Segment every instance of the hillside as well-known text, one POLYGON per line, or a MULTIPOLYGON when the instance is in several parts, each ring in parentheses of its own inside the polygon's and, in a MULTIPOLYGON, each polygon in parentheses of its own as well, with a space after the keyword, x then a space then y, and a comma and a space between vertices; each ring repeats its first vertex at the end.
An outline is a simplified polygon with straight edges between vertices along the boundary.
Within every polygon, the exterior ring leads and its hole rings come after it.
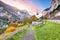
POLYGON ((28 17, 32 17, 31 16, 27 10, 20 10, 15 7, 13 7, 1 1, 0 2, 0 13, 1 15, 0 16, 4 14, 4 13, 8 15, 8 19, 10 19, 10 21, 18 20, 22 20, 24 17, 24 16, 28 17))

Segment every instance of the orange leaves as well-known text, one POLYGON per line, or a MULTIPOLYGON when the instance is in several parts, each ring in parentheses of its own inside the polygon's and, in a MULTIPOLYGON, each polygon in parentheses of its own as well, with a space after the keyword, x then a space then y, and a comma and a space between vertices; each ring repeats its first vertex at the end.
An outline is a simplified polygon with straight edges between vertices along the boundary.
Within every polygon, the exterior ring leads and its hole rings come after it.
POLYGON ((46 14, 47 15, 43 16, 44 19, 48 19, 48 16, 50 15, 46 14))
POLYGON ((6 33, 15 31, 17 29, 14 27, 11 27, 7 28, 5 32, 6 32, 6 33))
POLYGON ((21 27, 25 25, 22 23, 16 23, 18 22, 14 23, 12 22, 11 21, 10 26, 17 27, 21 27))
POLYGON ((35 15, 30 18, 30 22, 35 21, 37 18, 35 15))
POLYGON ((17 27, 18 23, 14 23, 12 22, 11 21, 10 26, 17 27))

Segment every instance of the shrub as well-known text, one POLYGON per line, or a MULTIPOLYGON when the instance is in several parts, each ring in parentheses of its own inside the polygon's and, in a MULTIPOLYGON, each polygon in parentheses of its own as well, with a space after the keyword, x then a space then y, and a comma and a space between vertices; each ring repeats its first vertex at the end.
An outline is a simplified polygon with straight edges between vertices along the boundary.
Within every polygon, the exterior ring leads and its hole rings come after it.
POLYGON ((17 29, 14 27, 11 27, 7 28, 5 32, 6 32, 6 33, 15 31, 17 29))
POLYGON ((20 27, 24 26, 23 22, 22 24, 18 24, 18 27, 20 27))
POLYGON ((10 26, 17 27, 18 23, 14 23, 12 22, 11 21, 10 26))

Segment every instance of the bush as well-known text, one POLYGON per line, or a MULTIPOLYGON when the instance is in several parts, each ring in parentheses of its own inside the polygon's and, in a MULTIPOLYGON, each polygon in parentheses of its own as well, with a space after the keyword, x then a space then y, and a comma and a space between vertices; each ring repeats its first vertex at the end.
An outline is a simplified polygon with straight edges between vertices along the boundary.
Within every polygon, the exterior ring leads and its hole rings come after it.
POLYGON ((18 27, 20 27, 24 26, 23 22, 22 24, 18 24, 18 27))
POLYGON ((15 31, 17 29, 14 27, 11 27, 7 28, 5 32, 6 32, 6 33, 15 31))
POLYGON ((10 26, 17 27, 18 23, 14 23, 12 22, 11 21, 10 26))
POLYGON ((7 39, 8 40, 22 40, 22 38, 25 34, 27 32, 28 26, 27 28, 20 31, 14 35, 7 39))

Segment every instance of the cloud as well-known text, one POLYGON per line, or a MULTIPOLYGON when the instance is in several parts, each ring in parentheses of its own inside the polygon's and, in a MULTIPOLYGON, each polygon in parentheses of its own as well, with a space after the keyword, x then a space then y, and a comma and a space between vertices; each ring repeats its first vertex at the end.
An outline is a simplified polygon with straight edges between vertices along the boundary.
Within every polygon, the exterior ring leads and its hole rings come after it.
POLYGON ((36 6, 38 5, 33 2, 31 1, 33 0, 0 0, 8 4, 16 7, 20 9, 25 9, 36 13, 37 11, 37 7, 36 6))

